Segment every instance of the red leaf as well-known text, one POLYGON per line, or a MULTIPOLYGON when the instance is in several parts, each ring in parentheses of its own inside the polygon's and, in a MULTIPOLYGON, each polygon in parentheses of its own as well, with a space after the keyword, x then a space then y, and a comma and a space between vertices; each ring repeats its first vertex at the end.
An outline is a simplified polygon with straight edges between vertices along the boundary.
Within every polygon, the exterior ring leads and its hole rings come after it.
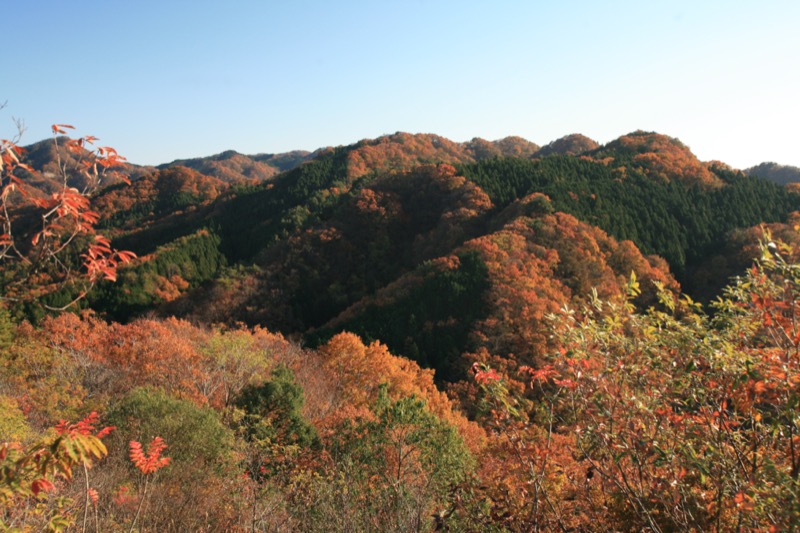
POLYGON ((99 432, 97 433, 97 437, 101 439, 108 435, 111 432, 116 429, 116 426, 109 426, 104 428, 99 432))
POLYGON ((35 496, 42 492, 49 492, 55 488, 54 484, 50 481, 44 478, 40 478, 35 480, 31 483, 31 489, 35 496))
POLYGON ((54 134, 66 134, 66 131, 64 131, 64 128, 72 129, 76 129, 72 126, 67 124, 56 124, 52 125, 52 130, 54 134))

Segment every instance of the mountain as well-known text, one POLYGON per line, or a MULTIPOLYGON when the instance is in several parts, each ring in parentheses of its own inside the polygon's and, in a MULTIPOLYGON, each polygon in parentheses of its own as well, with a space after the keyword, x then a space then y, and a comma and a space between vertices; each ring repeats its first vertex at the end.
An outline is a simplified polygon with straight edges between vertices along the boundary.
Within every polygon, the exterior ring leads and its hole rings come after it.
POLYGON ((535 157, 542 157, 553 154, 566 155, 577 155, 597 149, 601 146, 595 141, 581 134, 571 134, 551 142, 535 152, 535 157))
POLYGON ((800 182, 800 168, 792 166, 782 165, 772 162, 766 162, 744 170, 745 174, 760 177, 774 182, 783 185, 800 182))
POLYGON ((719 187, 723 182, 712 172, 709 166, 699 161, 689 148, 677 139, 653 132, 637 131, 621 137, 596 150, 592 155, 596 160, 601 160, 610 165, 628 167, 642 171, 648 176, 668 181, 675 180, 688 185, 696 184, 705 187, 719 187))
MULTIPOLYGON (((714 164, 701 163, 682 142, 664 135, 638 131, 599 147, 584 135, 570 135, 542 148, 515 136, 491 142, 477 138, 461 144, 436 135, 400 133, 309 153, 249 156, 228 152, 212 157, 180 162, 226 175, 234 183, 173 163, 141 176, 130 185, 114 185, 96 194, 93 203, 115 248, 135 251, 141 258, 120 274, 121 283, 106 285, 92 297, 91 306, 123 321, 149 309, 194 316, 201 321, 258 324, 289 334, 304 335, 332 324, 343 312, 371 298, 428 262, 463 254, 465 243, 493 235, 516 219, 526 200, 542 195, 551 211, 600 230, 617 243, 631 242, 643 257, 661 257, 667 262, 659 267, 697 294, 709 295, 702 287, 703 261, 719 252, 729 232, 761 223, 781 222, 799 206, 797 196, 776 185, 714 164), (263 181, 241 177, 251 163, 286 169, 263 181), (203 268, 192 269, 190 262, 201 261, 203 268)), ((581 288, 569 297, 584 297, 589 285, 578 283, 581 288)), ((37 158, 42 169, 54 158, 37 158)), ((570 285, 573 272, 559 283, 570 285)), ((556 274, 567 268, 562 260, 556 274)), ((553 221, 539 217, 536 224, 553 221)), ((458 341, 462 353, 468 345, 458 341)))
POLYGON ((381 340, 393 351, 415 360, 422 366, 436 368, 439 378, 454 381, 463 379, 478 353, 487 353, 523 364, 534 364, 549 348, 545 316, 572 302, 588 298, 594 288, 603 299, 623 295, 629 277, 634 273, 647 289, 639 303, 647 305, 655 301, 653 281, 658 281, 671 290, 679 288, 663 259, 644 257, 630 240, 620 243, 603 232, 564 213, 555 212, 546 196, 534 194, 509 207, 502 218, 511 219, 499 229, 469 240, 454 248, 450 254, 423 263, 373 295, 355 303, 308 337, 313 345, 342 330, 355 332, 367 340, 381 340))
POLYGON ((103 226, 111 231, 111 235, 115 237, 132 232, 141 232, 155 224, 170 225, 164 219, 174 219, 188 216, 208 205, 230 186, 221 180, 200 173, 185 167, 170 167, 156 170, 143 176, 127 185, 123 184, 106 188, 97 193, 92 203, 103 221, 103 226))
MULTIPOLYGON (((493 142, 477 138, 465 143, 456 143, 437 135, 398 133, 373 139, 365 139, 350 148, 347 165, 349 177, 356 178, 368 172, 409 169, 418 164, 433 163, 457 163, 470 162, 491 157, 531 157, 540 147, 520 137, 508 137, 493 142)), ((275 154, 244 155, 232 150, 208 157, 177 160, 157 167, 161 168, 184 166, 229 183, 269 180, 281 172, 288 171, 330 149, 330 148, 315 152, 297 151, 275 154)))
POLYGON ((261 154, 249 156, 230 150, 213 156, 189 159, 178 160, 159 166, 160 169, 178 166, 187 167, 227 183, 246 182, 252 181, 259 182, 268 180, 280 173, 291 169, 312 157, 311 152, 301 151, 295 151, 278 154, 261 154))
POLYGON ((363 140, 348 149, 347 165, 349 177, 356 178, 372 172, 392 170, 408 170, 419 164, 444 163, 451 164, 472 162, 495 157, 530 157, 539 149, 537 145, 519 137, 508 137, 495 141, 488 141, 479 138, 475 138, 465 143, 457 143, 440 136, 431 134, 413 134, 398 132, 392 135, 388 135, 373 139, 363 140))
POLYGON ((295 233, 266 249, 256 261, 256 270, 240 272, 185 301, 172 304, 168 312, 188 315, 204 323, 242 321, 288 332, 310 331, 309 341, 316 345, 341 330, 354 331, 367 340, 381 340, 394 352, 436 369, 441 378, 455 380, 465 377, 466 353, 491 345, 498 353, 530 360, 545 348, 542 317, 575 298, 586 298, 595 286, 605 298, 621 294, 632 271, 647 285, 643 303, 654 301, 650 280, 657 280, 673 290, 678 288, 664 260, 646 259, 631 242, 619 243, 604 232, 566 214, 555 212, 550 199, 540 194, 524 197, 498 212, 485 192, 445 164, 380 176, 354 194, 345 197, 331 216, 313 227, 295 233))
POLYGON ((544 158, 530 159, 534 146, 520 139, 456 143, 435 135, 396 134, 316 152, 306 161, 259 184, 230 188, 223 182, 182 167, 165 168, 128 187, 113 188, 96 199, 116 246, 153 259, 164 253, 207 257, 203 274, 159 267, 152 272, 140 262, 141 275, 130 273, 128 290, 123 283, 109 289, 94 304, 123 320, 133 309, 170 303, 165 312, 190 314, 203 321, 259 324, 291 334, 302 334, 329 323, 351 306, 374 295, 427 262, 454 255, 465 242, 487 236, 512 223, 522 201, 538 193, 545 195, 553 211, 600 229, 617 242, 631 241, 643 256, 661 256, 682 283, 697 289, 692 277, 708 256, 717 252, 729 231, 763 222, 780 222, 799 207, 797 196, 776 185, 715 165, 703 165, 681 142, 660 134, 636 132, 578 156, 552 154, 544 158), (146 280, 155 275, 168 281, 175 274, 192 282, 170 299, 136 295, 154 284, 146 280), (522 154, 518 157, 504 157, 503 153, 522 154))
MULTIPOLYGON (((63 186, 63 177, 59 169, 59 165, 71 167, 77 166, 77 161, 86 158, 87 150, 83 149, 71 152, 67 147, 70 138, 61 136, 55 139, 44 140, 24 147, 22 163, 29 165, 33 169, 33 173, 24 171, 20 172, 26 182, 37 189, 47 194, 60 190, 63 186)), ((134 180, 153 171, 153 167, 141 166, 125 162, 118 166, 102 181, 101 186, 107 186, 122 183, 122 179, 134 180)), ((71 173, 67 185, 82 190, 86 188, 89 183, 86 177, 77 173, 71 173)))
MULTIPOLYGON (((66 237, 58 253, 47 255, 46 242, 15 231, 14 237, 65 271, 66 283, 54 286, 40 269, 14 270, 24 257, 4 234, 7 267, 0 273, 0 465, 8 475, 0 483, 3 519, 27 528, 92 519, 97 530, 228 530, 678 531, 790 529, 798 520, 797 404, 794 392, 800 379, 796 317, 800 309, 800 196, 797 190, 696 157, 678 139, 639 130, 601 146, 575 134, 541 148, 518 137, 457 143, 436 135, 399 133, 308 153, 248 156, 231 152, 159 167, 52 207, 38 198, 5 216, 42 225, 42 210, 65 214, 48 227, 66 237), (77 286, 69 276, 113 255, 112 248, 135 251, 105 270, 113 275, 77 286), (79 312, 47 313, 77 298, 79 312), (59 505, 30 505, 33 497, 58 498, 59 505), (79 229, 96 225, 112 244, 79 229), (718 297, 709 316, 702 304, 718 297), (76 467, 84 478, 69 479, 76 467)), ((42 195, 59 184, 52 162, 67 157, 38 146, 29 182, 42 195)))

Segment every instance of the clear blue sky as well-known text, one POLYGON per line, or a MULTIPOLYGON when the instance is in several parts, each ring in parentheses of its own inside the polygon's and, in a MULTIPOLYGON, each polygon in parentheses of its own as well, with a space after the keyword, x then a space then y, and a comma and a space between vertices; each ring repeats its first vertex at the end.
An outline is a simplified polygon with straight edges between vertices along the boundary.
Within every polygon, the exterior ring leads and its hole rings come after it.
POLYGON ((94 134, 136 163, 152 164, 235 149, 246 154, 347 144, 397 131, 436 133, 457 141, 518 135, 540 144, 577 131, 604 143, 636 129, 653 130, 682 139, 702 160, 719 159, 741 169, 767 160, 800 166, 800 1, 703 1, 472 1, 402 0, 160 1, 5 0, 0 11, 0 41, 4 53, 0 73, 0 101, 9 103, 0 116, 0 138, 13 133, 12 116, 24 119, 28 128, 24 143, 45 139, 53 122, 73 123, 81 134, 94 134))

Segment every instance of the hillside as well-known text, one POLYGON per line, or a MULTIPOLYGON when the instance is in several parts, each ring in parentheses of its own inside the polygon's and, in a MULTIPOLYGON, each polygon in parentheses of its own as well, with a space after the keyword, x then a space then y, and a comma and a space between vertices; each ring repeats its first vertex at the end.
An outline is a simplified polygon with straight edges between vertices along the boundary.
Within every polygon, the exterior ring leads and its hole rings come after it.
MULTIPOLYGON (((728 234, 737 228, 782 221, 797 208, 797 197, 781 188, 715 164, 701 163, 681 141, 656 133, 634 132, 598 148, 585 136, 569 135, 542 148, 514 136, 493 142, 476 139, 460 144, 435 135, 401 133, 310 153, 252 156, 231 153, 183 162, 225 176, 239 185, 173 163, 158 170, 137 169, 132 186, 119 184, 98 192, 93 201, 103 228, 117 248, 130 250, 143 257, 122 277, 134 285, 117 284, 96 292, 91 305, 121 320, 166 302, 180 310, 181 301, 208 298, 191 312, 215 320, 261 324, 290 334, 303 334, 336 318, 345 309, 413 271, 426 261, 451 256, 464 242, 494 233, 510 222, 517 202, 537 192, 547 195, 554 211, 569 214, 584 223, 598 227, 618 241, 631 241, 644 255, 660 255, 683 286, 706 301, 714 295, 710 284, 703 281, 706 259, 720 253, 728 234), (188 273, 183 269, 144 266, 169 249, 190 258, 202 254, 214 268, 188 273), (250 296, 235 295, 223 314, 202 291, 219 290, 220 284, 248 288, 250 296), (274 165, 266 182, 246 177, 246 161, 274 165), (214 243, 210 249, 194 237, 200 231, 214 243), (191 250, 199 241, 203 252, 191 250)), ((54 150, 38 144, 27 153, 37 176, 44 176, 54 163, 54 150)))
POLYGON ((701 163, 681 141, 658 133, 634 132, 602 146, 573 134, 541 147, 517 137, 457 143, 436 135, 399 133, 315 152, 249 156, 232 152, 150 168, 121 166, 122 175, 82 194, 54 181, 55 146, 36 145, 26 154, 33 170, 13 173, 14 159, 4 153, 3 228, 0 253, 0 525, 33 529, 84 522, 96 530, 429 531, 706 531, 789 529, 799 520, 800 461, 791 451, 800 432, 794 390, 800 379, 796 318, 800 313, 799 196, 795 190, 715 163, 701 163), (714 302, 710 316, 699 302, 714 302))
POLYGON ((264 325, 288 333, 303 333, 334 319, 341 312, 429 260, 449 256, 464 242, 495 232, 512 221, 517 204, 532 193, 544 193, 556 212, 568 213, 584 223, 600 228, 619 241, 630 241, 645 254, 662 256, 683 285, 698 288, 692 277, 705 259, 715 253, 730 231, 764 222, 780 222, 798 207, 797 197, 776 186, 718 166, 704 166, 678 141, 662 135, 635 133, 578 156, 553 154, 536 160, 528 159, 533 148, 519 140, 503 141, 509 152, 527 147, 524 157, 476 156, 477 140, 461 145, 435 136, 399 134, 318 152, 313 158, 271 179, 267 184, 227 190, 223 183, 179 167, 160 171, 125 189, 114 189, 97 197, 110 232, 119 232, 118 245, 141 254, 152 254, 175 239, 205 228, 218 238, 218 251, 229 265, 241 265, 245 270, 210 272, 195 285, 224 276, 207 289, 215 293, 188 296, 192 313, 211 321, 238 321, 264 325), (129 206, 114 197, 132 190, 137 201, 129 206), (420 163, 438 157, 458 165, 420 163), (218 299, 230 299, 230 304, 219 308, 218 299))
POLYGON ((536 151, 534 155, 537 157, 543 157, 554 154, 563 155, 577 155, 597 149, 601 146, 595 141, 581 134, 571 134, 551 142, 536 151))
POLYGON ((538 145, 517 137, 509 137, 496 141, 488 141, 478 138, 465 143, 457 143, 436 135, 426 134, 411 134, 399 132, 372 140, 363 140, 348 149, 347 170, 349 177, 356 178, 372 172, 409 170, 417 165, 443 163, 452 164, 472 162, 495 157, 530 157, 539 149, 538 145))
POLYGON ((424 263, 377 293, 356 303, 309 336, 313 345, 342 330, 355 332, 365 339, 383 341, 393 352, 411 358, 423 366, 435 368, 440 379, 456 381, 464 378, 473 363, 486 353, 520 365, 534 365, 551 346, 543 318, 569 303, 586 300, 595 288, 601 298, 612 299, 621 296, 632 272, 648 288, 638 303, 645 306, 655 302, 654 281, 673 291, 678 288, 665 263, 655 258, 645 258, 630 241, 619 243, 600 230, 580 222, 570 215, 555 212, 546 196, 535 194, 508 208, 513 214, 502 228, 454 247, 451 254, 424 263))
POLYGON ((248 182, 259 182, 268 180, 278 174, 291 169, 312 157, 311 153, 304 151, 295 151, 279 154, 261 154, 249 156, 230 150, 213 156, 207 157, 178 160, 159 166, 160 169, 179 166, 191 168, 203 174, 220 180, 227 183, 248 182))
POLYGON ((800 182, 800 168, 792 166, 782 165, 772 162, 766 162, 744 170, 745 174, 755 176, 772 181, 778 184, 783 185, 800 182))
MULTIPOLYGON (((63 178, 58 166, 77 167, 77 161, 87 159, 88 149, 73 150, 68 149, 70 138, 63 136, 56 139, 56 143, 51 140, 45 140, 23 147, 24 152, 21 162, 31 167, 34 173, 24 171, 20 172, 23 178, 34 187, 48 194, 60 189, 63 185, 63 178)), ((104 181, 103 186, 121 183, 121 178, 134 180, 153 171, 153 167, 142 166, 125 162, 113 168, 114 173, 104 181)), ((78 174, 71 174, 67 185, 82 190, 90 185, 85 176, 78 174)))
POLYGON ((689 185, 698 184, 705 187, 718 187, 723 183, 705 164, 701 163, 687 147, 677 139, 651 132, 637 131, 621 137, 596 150, 591 156, 613 166, 638 170, 650 177, 670 181, 674 180, 689 185))

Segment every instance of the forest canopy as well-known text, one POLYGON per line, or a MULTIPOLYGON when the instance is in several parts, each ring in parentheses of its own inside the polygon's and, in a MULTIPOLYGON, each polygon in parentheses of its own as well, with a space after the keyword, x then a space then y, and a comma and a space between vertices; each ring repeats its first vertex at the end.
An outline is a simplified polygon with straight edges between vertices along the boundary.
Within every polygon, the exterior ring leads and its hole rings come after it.
POLYGON ((800 428, 797 415, 800 291, 800 198, 789 188, 697 159, 677 138, 637 131, 602 146, 577 134, 541 148, 520 138, 456 143, 435 135, 396 134, 317 152, 247 156, 231 152, 151 169, 134 167, 89 136, 74 141, 56 124, 52 144, 25 148, 3 141, 0 299, 0 524, 9 530, 296 531, 675 531, 789 530, 800 520, 800 428))

